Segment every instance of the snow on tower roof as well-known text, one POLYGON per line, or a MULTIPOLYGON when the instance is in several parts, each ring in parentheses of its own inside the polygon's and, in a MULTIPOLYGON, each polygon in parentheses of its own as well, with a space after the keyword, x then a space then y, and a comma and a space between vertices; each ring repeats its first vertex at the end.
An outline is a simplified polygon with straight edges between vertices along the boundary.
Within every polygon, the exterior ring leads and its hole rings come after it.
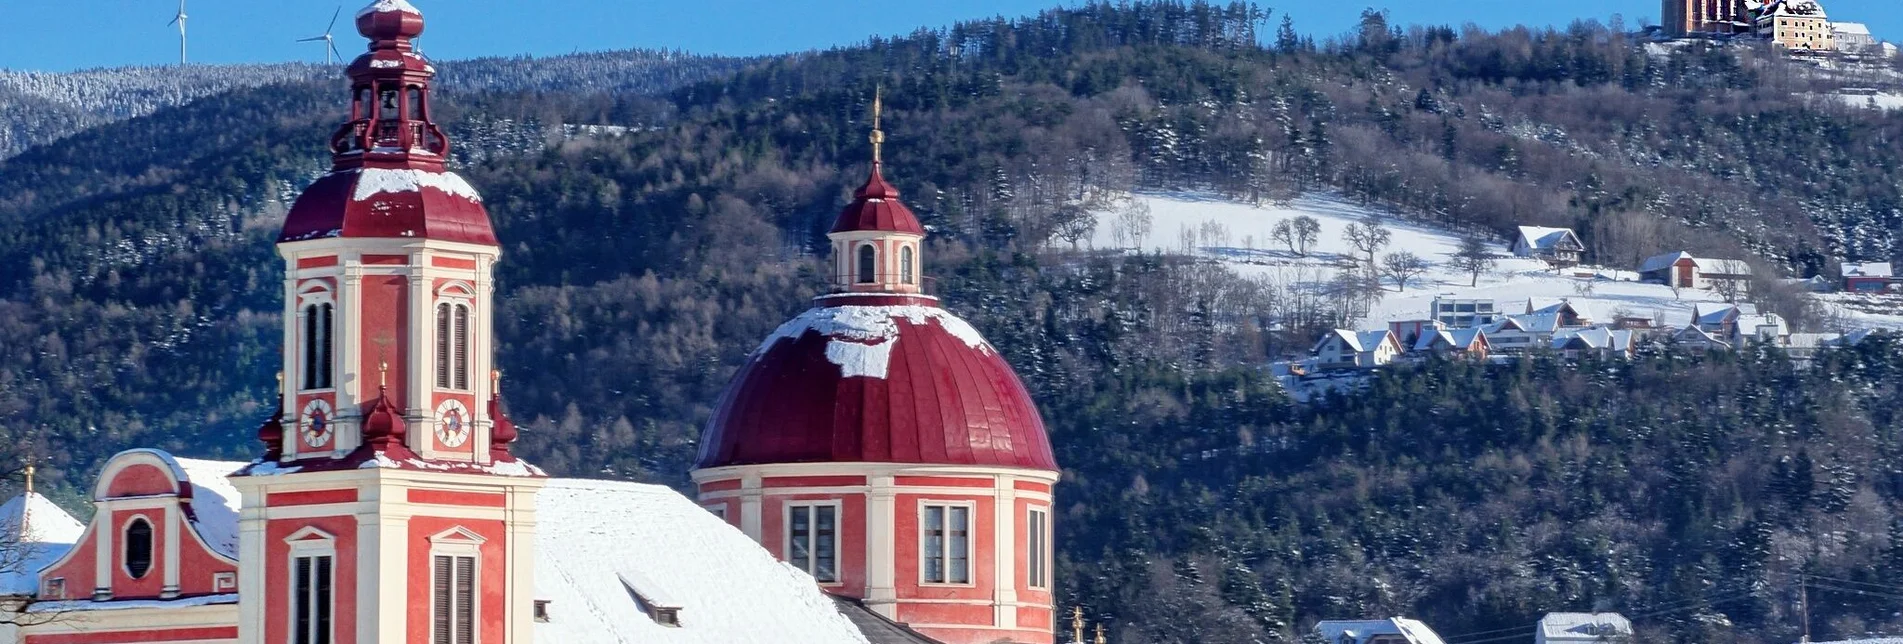
POLYGON ((235 559, 238 555, 238 523, 241 495, 230 482, 228 476, 249 464, 247 463, 171 457, 192 487, 192 522, 199 535, 213 551, 235 559))
POLYGON ((26 595, 37 591, 39 571, 62 557, 84 534, 86 526, 41 494, 25 493, 10 500, 0 507, 0 541, 20 544, 19 565, 0 572, 0 596, 26 595))
POLYGON ((359 11, 356 15, 359 17, 373 13, 404 12, 420 14, 418 9, 405 0, 377 0, 359 11))

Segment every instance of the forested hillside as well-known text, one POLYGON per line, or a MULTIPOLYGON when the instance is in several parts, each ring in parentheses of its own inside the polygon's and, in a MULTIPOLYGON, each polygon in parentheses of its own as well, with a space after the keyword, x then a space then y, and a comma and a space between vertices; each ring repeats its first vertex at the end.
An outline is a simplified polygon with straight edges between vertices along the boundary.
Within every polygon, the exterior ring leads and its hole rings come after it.
MULTIPOLYGON (((1584 22, 1562 31, 1393 28, 1371 13, 1358 33, 1319 42, 1254 5, 1151 2, 1052 11, 1033 18, 974 22, 850 48, 767 59, 650 95, 581 71, 497 84, 445 71, 447 115, 465 177, 482 190, 505 245, 498 330, 511 413, 525 427, 521 452, 559 474, 683 483, 699 429, 737 362, 819 288, 823 230, 867 167, 867 108, 875 86, 886 86, 889 174, 933 232, 926 263, 935 290, 1011 358, 1044 409, 1068 481, 1059 489, 1062 598, 1108 623, 1115 642, 1292 641, 1314 619, 1417 614, 1462 644, 1528 627, 1542 610, 1625 609, 1653 641, 1776 642, 1795 640, 1788 599, 1795 570, 1869 584, 1893 584, 1903 570, 1903 440, 1897 436, 1903 354, 1885 338, 1806 369, 1776 355, 1642 358, 1629 366, 1532 361, 1508 370, 1446 363, 1388 373, 1360 394, 1294 406, 1260 369, 1267 360, 1300 351, 1342 315, 1191 258, 1087 252, 1069 243, 1132 189, 1195 189, 1251 201, 1331 190, 1453 229, 1497 236, 1521 222, 1577 226, 1597 260, 1619 265, 1654 249, 1750 253, 1769 270, 1830 270, 1833 257, 1896 258, 1903 229, 1903 116, 1819 97, 1881 77, 1819 72, 1751 47, 1650 48, 1612 27, 1584 22)), ((276 370, 281 266, 270 245, 289 199, 324 169, 323 142, 345 104, 340 81, 314 80, 221 92, 35 147, 0 163, 0 437, 48 463, 44 480, 72 502, 100 460, 123 447, 154 446, 190 455, 247 458, 276 370)), ((1878 598, 1812 591, 1820 634, 1903 627, 1878 598)))
MULTIPOLYGON (((286 63, 246 65, 202 65, 100 69, 64 73, 0 70, 0 159, 90 128, 148 114, 160 109, 242 88, 307 81, 335 81, 342 77, 342 66, 286 63)), ((636 49, 542 58, 516 57, 437 62, 447 87, 465 91, 574 91, 645 94, 663 92, 686 84, 728 74, 747 62, 742 59, 699 56, 670 51, 636 49)))

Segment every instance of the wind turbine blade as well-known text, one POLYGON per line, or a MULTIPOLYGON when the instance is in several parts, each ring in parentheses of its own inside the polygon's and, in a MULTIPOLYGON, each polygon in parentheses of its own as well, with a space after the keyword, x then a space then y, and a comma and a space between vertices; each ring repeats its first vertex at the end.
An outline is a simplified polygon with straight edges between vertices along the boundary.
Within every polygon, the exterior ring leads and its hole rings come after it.
POLYGON ((176 17, 166 24, 166 26, 172 26, 178 24, 180 18, 176 17))
POLYGON ((335 54, 337 61, 342 61, 346 59, 337 50, 333 41, 329 45, 331 52, 335 54))
POLYGON ((332 32, 339 16, 341 12, 341 6, 339 6, 334 13, 330 24, 327 28, 325 33, 328 34, 332 32))
POLYGON ((326 37, 321 36, 299 39, 295 42, 310 42, 326 40, 326 37))

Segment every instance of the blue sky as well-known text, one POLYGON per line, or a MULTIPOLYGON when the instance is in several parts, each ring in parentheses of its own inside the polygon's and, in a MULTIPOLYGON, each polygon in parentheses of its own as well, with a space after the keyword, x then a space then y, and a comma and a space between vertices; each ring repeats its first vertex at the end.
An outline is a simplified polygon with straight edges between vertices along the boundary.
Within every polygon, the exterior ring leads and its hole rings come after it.
MULTIPOLYGON (((706 53, 746 55, 776 53, 854 43, 874 34, 902 34, 921 26, 939 26, 971 18, 1026 15, 1070 0, 414 0, 430 19, 425 51, 434 58, 525 54, 547 55, 632 47, 675 48, 706 53)), ((58 2, 8 2, 7 18, 0 22, 0 68, 61 71, 89 67, 168 63, 177 60, 177 32, 165 26, 177 9, 176 0, 65 0, 58 2)), ((1347 31, 1365 6, 1387 7, 1397 23, 1459 24, 1473 21, 1489 28, 1515 24, 1562 25, 1574 19, 1623 15, 1629 24, 1658 20, 1659 0, 1604 0, 1599 2, 1560 0, 1336 0, 1289 2, 1268 1, 1260 4, 1295 17, 1299 31, 1320 37, 1347 31)), ((293 41, 319 33, 339 5, 336 0, 188 0, 193 61, 218 63, 322 59, 318 45, 293 41)), ((1879 37, 1903 41, 1903 3, 1896 0, 1823 0, 1832 19, 1868 22, 1879 37)), ((366 0, 346 1, 337 34, 340 49, 352 56, 363 48, 348 19, 366 0)))

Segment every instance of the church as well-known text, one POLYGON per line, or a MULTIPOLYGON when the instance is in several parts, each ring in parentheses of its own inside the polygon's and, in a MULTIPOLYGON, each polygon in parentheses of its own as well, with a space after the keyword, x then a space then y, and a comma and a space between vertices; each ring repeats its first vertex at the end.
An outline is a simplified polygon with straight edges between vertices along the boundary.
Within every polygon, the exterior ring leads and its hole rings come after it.
POLYGON ((1054 640, 1053 493, 1060 474, 1038 411, 1017 375, 980 333, 924 292, 925 230, 882 174, 882 138, 875 117, 871 174, 830 230, 832 292, 767 337, 730 382, 705 433, 692 476, 694 499, 663 486, 552 477, 514 453, 519 432, 506 413, 491 320, 502 309, 492 274, 503 253, 479 191, 446 168, 451 142, 432 118, 432 67, 414 48, 424 16, 406 0, 378 0, 355 16, 370 49, 349 65, 351 118, 328 138, 334 168, 299 196, 276 243, 283 265, 283 348, 277 412, 258 429, 258 458, 249 462, 205 461, 140 448, 117 454, 96 474, 91 522, 80 522, 31 490, 0 507, 0 526, 19 550, 0 574, 0 599, 15 617, 0 629, 0 644, 342 644, 841 643, 1051 644, 1054 640))

